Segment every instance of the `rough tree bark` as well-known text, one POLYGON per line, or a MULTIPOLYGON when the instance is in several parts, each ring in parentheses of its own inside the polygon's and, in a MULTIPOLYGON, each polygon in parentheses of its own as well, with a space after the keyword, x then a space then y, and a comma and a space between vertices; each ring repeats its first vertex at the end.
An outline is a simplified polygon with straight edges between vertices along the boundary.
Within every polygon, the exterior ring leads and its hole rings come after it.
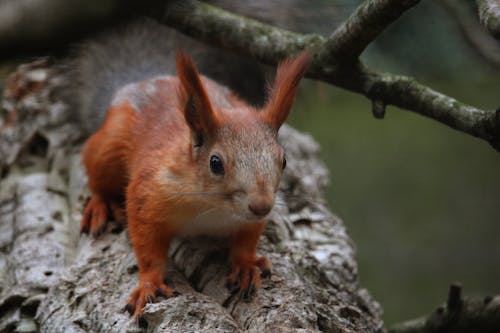
POLYGON ((49 65, 46 59, 20 67, 8 80, 3 103, 6 114, 0 133, 0 166, 2 171, 0 198, 0 332, 198 332, 320 332, 373 332, 382 329, 381 308, 359 284, 353 246, 340 219, 329 212, 322 197, 322 192, 328 180, 328 172, 318 157, 319 147, 311 138, 288 127, 281 129, 280 140, 286 145, 289 163, 281 184, 278 201, 260 244, 260 252, 269 256, 274 266, 274 274, 251 301, 243 301, 236 295, 230 295, 224 286, 227 272, 225 242, 216 239, 200 238, 179 241, 171 248, 169 277, 181 296, 148 305, 145 309, 147 328, 139 328, 122 309, 129 294, 138 281, 137 266, 126 232, 111 228, 106 235, 97 240, 79 236, 78 231, 82 208, 88 195, 80 159, 81 138, 79 125, 68 121, 72 109, 63 101, 68 78, 58 67, 49 65))
POLYGON ((481 23, 484 25, 495 38, 500 39, 500 4, 495 0, 476 0, 478 6, 478 10, 481 23))

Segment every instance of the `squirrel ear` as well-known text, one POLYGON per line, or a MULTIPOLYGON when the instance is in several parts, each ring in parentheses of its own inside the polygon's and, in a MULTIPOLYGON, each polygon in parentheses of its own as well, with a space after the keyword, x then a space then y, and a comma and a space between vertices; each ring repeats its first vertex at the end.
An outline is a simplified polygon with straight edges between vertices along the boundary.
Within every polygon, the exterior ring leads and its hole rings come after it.
POLYGON ((199 75, 198 71, 191 58, 180 50, 177 50, 176 59, 177 73, 185 94, 184 103, 184 115, 187 123, 198 138, 210 133, 217 127, 217 118, 212 108, 210 100, 199 75))
POLYGON ((269 87, 268 99, 262 113, 264 120, 269 122, 277 131, 285 121, 291 109, 298 86, 307 69, 307 68, 311 61, 311 55, 308 51, 304 51, 294 59, 287 59, 281 62, 278 67, 274 83, 273 85, 269 87))

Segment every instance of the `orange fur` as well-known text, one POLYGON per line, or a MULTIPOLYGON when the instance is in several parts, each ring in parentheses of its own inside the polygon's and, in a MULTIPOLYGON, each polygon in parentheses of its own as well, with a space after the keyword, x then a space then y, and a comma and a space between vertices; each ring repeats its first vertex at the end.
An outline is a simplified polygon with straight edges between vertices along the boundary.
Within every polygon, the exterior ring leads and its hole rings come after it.
POLYGON ((264 109, 264 118, 277 128, 285 121, 291 109, 294 100, 295 94, 301 79, 305 73, 311 60, 311 55, 307 52, 302 52, 298 57, 292 60, 288 59, 284 60, 277 69, 276 77, 274 83, 269 90, 270 92, 268 101, 264 109))
POLYGON ((266 257, 258 257, 256 253, 258 241, 264 229, 265 223, 261 222, 247 225, 241 228, 231 236, 230 245, 230 252, 231 272, 229 276, 228 283, 230 286, 237 285, 239 280, 239 288, 249 292, 260 287, 260 275, 267 276, 271 270, 271 265, 269 261, 266 257))
POLYGON ((102 127, 87 140, 83 153, 83 161, 87 171, 92 197, 82 219, 81 231, 97 236, 104 231, 111 210, 116 219, 124 218, 125 207, 130 237, 138 262, 140 283, 127 301, 127 310, 135 315, 140 314, 145 303, 153 301, 159 295, 170 297, 174 293, 163 281, 166 271, 168 246, 172 238, 181 235, 212 234, 230 236, 230 253, 231 271, 228 282, 230 288, 237 287, 247 295, 260 286, 260 271, 264 276, 270 273, 271 265, 267 258, 257 256, 257 245, 265 224, 265 217, 273 205, 281 174, 283 151, 276 141, 276 132, 288 115, 298 83, 310 58, 303 54, 293 61, 286 61, 280 65, 274 87, 264 110, 259 111, 249 106, 225 88, 199 74, 190 58, 179 51, 177 57, 178 77, 166 76, 126 86, 116 94, 102 127), (223 174, 213 173, 211 159, 216 155, 224 164, 223 174))

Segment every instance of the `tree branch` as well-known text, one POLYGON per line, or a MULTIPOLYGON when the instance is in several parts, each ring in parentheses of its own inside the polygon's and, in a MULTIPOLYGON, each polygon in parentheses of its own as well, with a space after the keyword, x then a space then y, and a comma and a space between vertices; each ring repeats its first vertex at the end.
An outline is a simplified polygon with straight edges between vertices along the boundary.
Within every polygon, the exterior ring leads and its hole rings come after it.
POLYGON ((477 0, 479 16, 481 22, 489 31, 495 38, 500 39, 500 3, 496 0, 477 0))
POLYGON ((486 297, 482 299, 474 298, 461 298, 461 285, 455 284, 450 287, 446 305, 441 305, 432 313, 428 316, 419 318, 396 325, 388 330, 389 333, 439 333, 441 332, 452 333, 477 332, 488 333, 498 332, 500 325, 500 296, 492 297, 486 297))
POLYGON ((187 0, 189 1, 174 1, 167 5, 164 13, 155 13, 151 15, 161 22, 178 30, 187 35, 220 47, 248 55, 266 64, 276 64, 278 60, 299 52, 305 48, 322 45, 325 41, 324 37, 313 34, 299 34, 262 23, 256 20, 240 16, 202 2, 187 0))
POLYGON ((357 8, 344 23, 339 26, 332 34, 324 46, 330 56, 340 59, 350 60, 355 60, 375 38, 393 22, 397 20, 404 12, 420 2, 420 0, 373 0, 371 1, 366 1, 357 8))
POLYGON ((303 49, 309 49, 315 53, 313 62, 306 76, 310 78, 317 79, 362 94, 378 103, 394 105, 426 116, 456 129, 487 141, 496 149, 500 151, 500 112, 483 110, 467 105, 416 82, 413 78, 372 71, 357 60, 346 62, 341 58, 325 56, 342 53, 340 46, 344 48, 348 54, 354 54, 363 50, 366 44, 401 14, 403 10, 410 8, 416 1, 400 1, 400 6, 391 7, 387 1, 368 0, 347 20, 353 22, 357 19, 360 25, 353 33, 347 33, 350 24, 346 23, 328 39, 316 34, 298 34, 261 23, 257 21, 236 15, 212 6, 194 1, 187 1, 180 4, 176 2, 167 6, 162 16, 155 15, 161 22, 202 41, 249 56, 267 64, 274 65, 284 58, 296 54, 303 49), (376 27, 375 32, 362 32, 371 29, 360 24, 369 24, 376 27), (356 13, 363 13, 365 18, 355 18, 356 13), (369 13, 371 7, 375 12, 369 13), (359 43, 355 36, 361 38, 359 43))
POLYGON ((394 105, 404 109, 410 110, 438 121, 458 130, 486 140, 492 144, 497 150, 500 149, 499 133, 500 129, 500 120, 498 112, 483 110, 467 105, 417 82, 414 78, 375 72, 370 73, 367 69, 360 72, 363 77, 358 80, 365 84, 364 94, 371 99, 383 100, 388 104, 394 105))

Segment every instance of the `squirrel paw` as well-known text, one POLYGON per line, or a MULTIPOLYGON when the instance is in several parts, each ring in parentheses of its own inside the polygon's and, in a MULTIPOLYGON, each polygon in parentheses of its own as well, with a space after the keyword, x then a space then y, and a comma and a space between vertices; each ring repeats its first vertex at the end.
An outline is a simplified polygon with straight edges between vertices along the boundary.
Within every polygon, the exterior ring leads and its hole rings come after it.
POLYGON ((90 234, 96 238, 103 233, 106 227, 108 219, 109 211, 107 204, 100 196, 93 195, 85 208, 80 228, 80 232, 90 234))
POLYGON ((179 294, 162 282, 161 278, 157 278, 151 279, 147 278, 140 281, 139 285, 131 294, 124 309, 126 311, 131 315, 132 315, 139 320, 144 306, 148 303, 152 303, 156 301, 157 297, 160 296, 167 298, 175 297, 179 294))
POLYGON ((115 201, 111 201, 110 204, 110 208, 113 214, 115 222, 116 222, 116 230, 123 230, 126 226, 126 214, 125 209, 123 204, 115 201))
POLYGON ((240 292, 243 299, 247 299, 255 294, 256 290, 260 287, 261 277, 265 278, 271 276, 271 265, 269 259, 264 256, 258 257, 252 260, 243 259, 234 261, 232 268, 227 281, 226 286, 232 294, 240 292))

